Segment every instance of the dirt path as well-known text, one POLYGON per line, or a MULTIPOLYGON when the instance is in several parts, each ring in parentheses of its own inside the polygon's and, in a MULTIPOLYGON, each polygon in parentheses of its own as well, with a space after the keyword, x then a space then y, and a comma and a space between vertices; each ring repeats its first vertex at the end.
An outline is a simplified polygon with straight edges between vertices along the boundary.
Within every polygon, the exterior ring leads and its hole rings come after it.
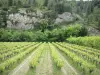
MULTIPOLYGON (((42 55, 40 59, 40 62, 36 68, 36 75, 53 75, 52 60, 51 62, 50 52, 48 48, 50 47, 46 47, 44 53, 43 51, 42 55)), ((47 46, 48 46, 48 45, 47 44, 47 46)))
POLYGON ((74 68, 70 65, 64 56, 62 56, 62 54, 57 50, 59 54, 59 56, 63 59, 64 63, 64 65, 61 69, 61 71, 64 73, 61 75, 78 75, 78 74, 74 68))
POLYGON ((29 69, 29 62, 32 58, 33 57, 35 52, 37 51, 35 50, 30 56, 25 59, 24 60, 22 63, 9 73, 8 75, 25 75, 29 69))

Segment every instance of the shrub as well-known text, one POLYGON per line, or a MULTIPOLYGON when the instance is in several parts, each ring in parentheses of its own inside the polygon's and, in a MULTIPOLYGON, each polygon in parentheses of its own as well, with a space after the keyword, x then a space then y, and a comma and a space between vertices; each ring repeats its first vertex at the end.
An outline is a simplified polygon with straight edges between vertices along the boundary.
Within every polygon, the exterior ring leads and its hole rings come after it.
POLYGON ((44 25, 43 26, 44 22, 42 23, 41 21, 42 26, 41 24, 42 28, 41 26, 40 30, 36 31, 37 30, 33 31, 35 30, 28 31, 20 30, 14 30, 4 29, 0 29, 0 41, 6 41, 6 42, 10 41, 14 42, 18 42, 29 41, 27 42, 32 41, 40 41, 38 42, 43 41, 57 41, 62 42, 60 41, 65 41, 66 39, 67 38, 71 36, 75 36, 75 37, 79 36, 83 36, 87 35, 87 30, 79 25, 78 24, 69 26, 67 27, 62 28, 58 29, 59 28, 54 29, 52 26, 51 31, 49 27, 49 29, 47 29, 47 25, 46 24, 44 25))
POLYGON ((82 26, 79 32, 79 36, 84 36, 88 35, 88 31, 86 27, 82 26))
POLYGON ((80 45, 87 46, 95 48, 100 49, 100 36, 89 36, 91 37, 85 36, 87 37, 79 37, 75 38, 77 37, 72 37, 67 39, 68 42, 80 45))
POLYGON ((67 37, 74 36, 79 36, 79 34, 81 26, 78 24, 74 25, 72 25, 68 27, 67 26, 65 30, 67 37))

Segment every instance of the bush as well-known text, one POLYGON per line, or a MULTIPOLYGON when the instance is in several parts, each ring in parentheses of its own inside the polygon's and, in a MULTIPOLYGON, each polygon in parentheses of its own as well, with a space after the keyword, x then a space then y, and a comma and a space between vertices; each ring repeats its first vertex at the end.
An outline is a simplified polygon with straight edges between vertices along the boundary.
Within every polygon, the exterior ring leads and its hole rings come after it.
POLYGON ((73 36, 79 36, 79 34, 81 27, 79 24, 75 24, 77 25, 72 25, 68 27, 66 27, 65 31, 66 33, 67 38, 68 37, 73 36))
POLYGON ((86 27, 82 26, 79 33, 79 36, 84 36, 88 35, 88 31, 86 27))
POLYGON ((0 32, 0 41, 11 42, 17 42, 28 41, 32 41, 32 37, 30 36, 28 32, 24 32, 11 30, 5 30, 3 28, 0 32))
POLYGON ((48 40, 47 36, 49 36, 47 34, 40 31, 37 31, 35 34, 36 37, 35 38, 36 41, 47 41, 48 40))
POLYGON ((13 14, 12 13, 14 14, 19 12, 17 11, 19 11, 17 6, 12 6, 9 11, 9 14, 13 14))
POLYGON ((100 30, 100 8, 96 7, 93 9, 93 13, 90 14, 87 19, 87 24, 94 27, 95 28, 99 30, 100 30))
POLYGON ((75 38, 77 37, 72 37, 67 39, 68 42, 80 45, 91 47, 95 48, 100 49, 100 36, 89 36, 91 37, 85 36, 87 37, 79 37, 75 38))
POLYGON ((44 12, 44 17, 47 17, 52 19, 56 19, 57 17, 57 13, 56 12, 52 10, 49 10, 44 12))
POLYGON ((42 19, 39 21, 40 27, 39 27, 41 30, 41 32, 44 32, 48 25, 48 20, 46 19, 42 19))
POLYGON ((0 41, 6 42, 7 40, 7 42, 11 41, 12 34, 10 32, 6 31, 2 30, 4 31, 1 31, 2 34, 0 38, 0 41))
POLYGON ((58 29, 56 28, 57 29, 51 28, 51 29, 46 27, 48 26, 46 24, 44 25, 43 26, 44 22, 45 21, 41 22, 42 26, 41 24, 42 28, 41 26, 40 30, 36 31, 37 30, 33 31, 32 30, 30 31, 14 30, 0 29, 0 41, 11 42, 9 41, 14 42, 20 42, 29 41, 27 42, 32 41, 36 41, 34 42, 39 41, 39 42, 42 41, 57 41, 62 42, 60 41, 65 41, 66 39, 67 38, 71 36, 76 36, 74 37, 81 36, 85 36, 87 32, 84 28, 77 24, 75 25, 73 25, 66 27, 58 29))

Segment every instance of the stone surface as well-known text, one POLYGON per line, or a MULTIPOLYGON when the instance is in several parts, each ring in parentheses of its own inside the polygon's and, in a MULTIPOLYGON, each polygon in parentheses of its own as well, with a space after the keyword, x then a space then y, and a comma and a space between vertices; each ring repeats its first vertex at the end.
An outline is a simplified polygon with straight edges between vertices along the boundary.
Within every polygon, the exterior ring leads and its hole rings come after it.
POLYGON ((27 14, 25 9, 19 9, 19 12, 15 14, 10 14, 8 18, 9 19, 7 23, 7 25, 8 23, 7 28, 22 29, 24 30, 33 29, 35 24, 36 23, 40 20, 39 19, 43 17, 43 16, 42 12, 38 10, 35 14, 35 12, 28 13, 27 14), (23 16, 23 14, 24 14, 24 15, 23 16))
POLYGON ((55 23, 68 22, 74 21, 74 17, 71 13, 67 12, 62 13, 64 14, 59 14, 55 21, 55 23))

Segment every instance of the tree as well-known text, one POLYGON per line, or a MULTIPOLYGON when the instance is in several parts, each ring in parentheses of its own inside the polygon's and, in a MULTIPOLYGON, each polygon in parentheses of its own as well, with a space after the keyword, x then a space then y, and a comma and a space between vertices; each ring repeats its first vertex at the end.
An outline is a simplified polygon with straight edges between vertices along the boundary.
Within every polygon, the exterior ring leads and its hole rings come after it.
POLYGON ((60 14, 62 14, 64 11, 64 6, 63 2, 60 2, 56 4, 55 7, 55 11, 56 11, 60 14))
POLYGON ((14 14, 19 12, 17 11, 19 11, 17 6, 13 6, 10 10, 9 13, 13 13, 14 14))
POLYGON ((20 7, 22 6, 22 2, 19 0, 18 1, 17 6, 20 7))
POLYGON ((88 35, 88 31, 86 27, 83 26, 83 28, 82 26, 79 32, 79 36, 84 36, 88 35))
POLYGON ((1 22, 1 26, 0 27, 2 27, 6 28, 7 26, 7 19, 8 13, 8 9, 9 8, 5 7, 1 9, 3 10, 0 12, 1 22))
POLYGON ((13 0, 8 0, 8 6, 12 6, 13 4, 13 0))
POLYGON ((99 31, 100 29, 100 8, 96 7, 93 9, 93 13, 91 13, 88 17, 88 24, 98 29, 99 31))
POLYGON ((45 6, 49 5, 48 4, 48 0, 45 0, 44 5, 45 6))
POLYGON ((40 22, 40 26, 41 32, 44 32, 48 25, 48 20, 47 19, 44 19, 40 20, 39 24, 40 22))
POLYGON ((64 3, 63 10, 65 12, 72 12, 72 8, 70 4, 66 3, 64 3))

